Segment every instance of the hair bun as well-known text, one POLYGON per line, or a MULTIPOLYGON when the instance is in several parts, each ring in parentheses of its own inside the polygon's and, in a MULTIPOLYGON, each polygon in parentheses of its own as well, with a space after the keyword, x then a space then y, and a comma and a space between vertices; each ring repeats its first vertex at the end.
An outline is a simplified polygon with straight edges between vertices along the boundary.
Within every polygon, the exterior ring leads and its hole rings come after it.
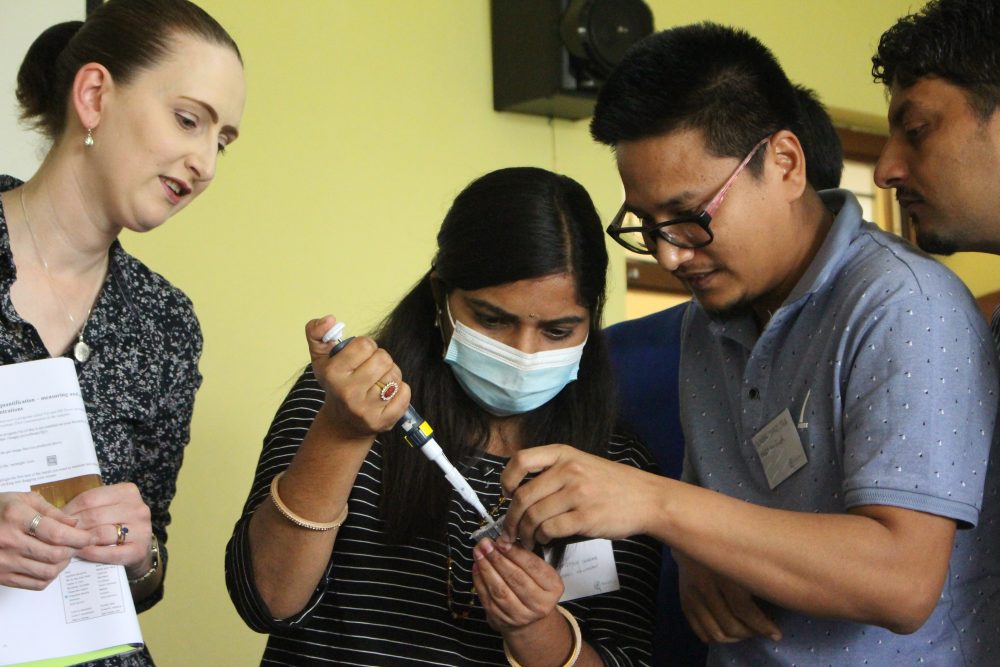
POLYGON ((72 86, 80 69, 90 63, 97 63, 104 67, 118 85, 126 85, 139 73, 155 66, 174 54, 175 36, 187 35, 231 49, 239 57, 239 50, 232 38, 210 15, 189 0, 108 0, 100 3, 85 21, 64 22, 50 27, 37 38, 27 52, 18 74, 16 95, 21 107, 21 118, 54 142, 60 138, 66 129, 72 86))
POLYGON ((52 104, 52 93, 57 73, 56 64, 60 55, 83 25, 81 20, 60 23, 50 27, 40 34, 30 46, 18 72, 17 79, 16 97, 21 107, 21 119, 26 120, 43 116, 52 104))

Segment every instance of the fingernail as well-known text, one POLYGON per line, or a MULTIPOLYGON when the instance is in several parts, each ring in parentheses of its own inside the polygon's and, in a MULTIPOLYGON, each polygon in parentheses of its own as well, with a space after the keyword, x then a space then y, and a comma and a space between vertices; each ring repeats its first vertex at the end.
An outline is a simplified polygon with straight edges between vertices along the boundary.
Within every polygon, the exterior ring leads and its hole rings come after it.
POLYGON ((494 547, 492 541, 488 539, 483 539, 480 544, 479 547, 486 556, 494 551, 494 547))
POLYGON ((512 547, 512 544, 504 540, 499 540, 496 544, 497 549, 502 552, 505 553, 509 552, 512 547))

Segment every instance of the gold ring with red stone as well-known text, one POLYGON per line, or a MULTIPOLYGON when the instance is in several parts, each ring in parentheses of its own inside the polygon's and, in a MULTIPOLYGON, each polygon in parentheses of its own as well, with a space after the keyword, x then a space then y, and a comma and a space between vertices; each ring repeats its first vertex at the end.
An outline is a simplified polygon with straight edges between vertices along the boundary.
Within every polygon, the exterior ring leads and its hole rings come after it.
POLYGON ((394 381, 391 380, 385 383, 377 382, 375 384, 380 390, 379 396, 382 401, 388 402, 398 393, 399 385, 394 381))

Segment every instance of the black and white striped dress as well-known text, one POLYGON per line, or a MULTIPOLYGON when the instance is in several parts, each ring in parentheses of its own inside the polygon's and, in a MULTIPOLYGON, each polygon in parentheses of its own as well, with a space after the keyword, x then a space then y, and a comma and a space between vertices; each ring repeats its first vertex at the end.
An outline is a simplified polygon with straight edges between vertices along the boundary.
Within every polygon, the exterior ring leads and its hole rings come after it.
MULTIPOLYGON (((227 586, 238 612, 253 630, 270 634, 262 665, 507 665, 500 635, 488 626, 482 609, 471 592, 472 543, 468 537, 479 525, 479 515, 455 494, 450 505, 447 542, 423 539, 406 546, 386 543, 378 513, 381 478, 381 444, 376 442, 363 463, 349 499, 349 517, 339 532, 327 572, 305 609, 295 617, 280 621, 272 619, 256 591, 249 557, 248 522, 255 508, 267 498, 271 478, 289 465, 323 401, 323 392, 308 369, 295 385, 279 409, 266 438, 249 497, 226 551, 227 586), (447 603, 449 551, 453 562, 453 610, 470 612, 468 619, 454 620, 447 603)), ((609 665, 648 665, 660 554, 659 545, 649 538, 640 537, 613 542, 621 589, 564 603, 579 621, 584 637, 609 665)), ((506 459, 485 454, 464 472, 487 508, 498 502, 501 489, 499 481, 506 459)), ((615 435, 609 443, 610 459, 645 469, 653 468, 648 452, 638 443, 615 435)))

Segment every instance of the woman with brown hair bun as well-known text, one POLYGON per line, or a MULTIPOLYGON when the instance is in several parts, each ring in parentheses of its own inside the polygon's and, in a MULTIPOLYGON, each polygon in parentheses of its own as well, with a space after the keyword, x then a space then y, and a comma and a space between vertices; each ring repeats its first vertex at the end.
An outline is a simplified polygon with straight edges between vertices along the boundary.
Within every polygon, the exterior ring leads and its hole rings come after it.
MULTIPOLYGON (((203 339, 191 303, 183 293, 126 252, 116 238, 123 229, 144 232, 156 228, 199 196, 214 179, 218 156, 236 139, 246 97, 242 60, 235 42, 213 18, 188 0, 108 0, 84 22, 74 21, 50 27, 31 45, 18 74, 17 96, 24 118, 52 142, 41 166, 27 182, 0 175, 0 365, 61 356, 74 359, 104 485, 83 492, 58 509, 33 492, 0 493, 0 585, 33 590, 45 589, 73 558, 124 565, 138 611, 144 611, 162 598, 169 509, 189 432, 194 395, 202 379, 197 367, 203 339)), ((147 651, 104 661, 105 665, 152 665, 147 651)))

